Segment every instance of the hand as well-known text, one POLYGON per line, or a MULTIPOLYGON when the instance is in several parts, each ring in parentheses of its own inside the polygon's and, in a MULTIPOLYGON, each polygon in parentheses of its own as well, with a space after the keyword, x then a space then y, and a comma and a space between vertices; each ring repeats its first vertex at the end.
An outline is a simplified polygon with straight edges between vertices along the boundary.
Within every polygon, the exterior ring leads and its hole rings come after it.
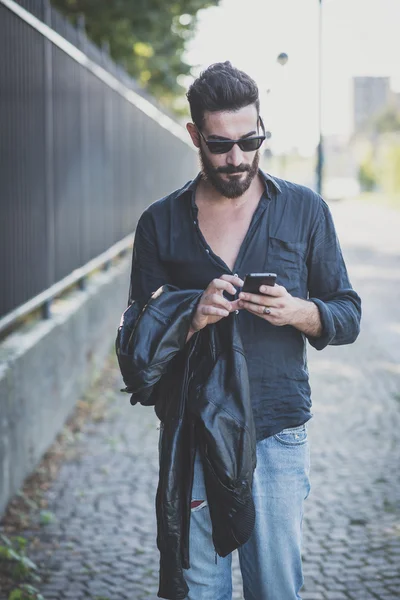
POLYGON ((236 294, 236 287, 242 287, 244 283, 239 277, 225 274, 218 278, 214 279, 208 286, 201 297, 194 315, 189 333, 193 333, 202 329, 208 325, 217 322, 239 308, 239 299, 231 302, 223 296, 223 292, 225 291, 233 295, 236 294))
POLYGON ((306 301, 292 296, 283 286, 276 284, 273 286, 260 286, 260 295, 241 292, 239 295, 239 308, 244 308, 253 314, 258 316, 277 326, 290 325, 297 327, 297 323, 301 320, 304 309, 304 303, 308 304, 306 301), (266 310, 270 312, 263 312, 266 310))

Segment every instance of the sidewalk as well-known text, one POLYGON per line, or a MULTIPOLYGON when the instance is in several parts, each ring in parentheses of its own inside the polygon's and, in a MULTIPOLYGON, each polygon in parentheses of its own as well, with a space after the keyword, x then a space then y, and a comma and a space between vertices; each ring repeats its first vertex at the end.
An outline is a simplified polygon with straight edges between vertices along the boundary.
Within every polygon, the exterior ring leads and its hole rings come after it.
MULTIPOLYGON (((304 533, 304 600, 394 600, 400 597, 400 236, 400 212, 354 202, 344 202, 331 206, 352 282, 364 301, 362 332, 356 344, 344 347, 330 347, 320 353, 309 348, 314 417, 309 424, 311 451, 311 492, 305 506, 304 533)), ((154 498, 158 471, 157 440, 157 421, 151 408, 131 407, 128 396, 120 393, 121 380, 114 358, 103 385, 107 396, 105 420, 98 423, 88 422, 84 427, 75 458, 65 462, 47 494, 50 510, 57 519, 33 532, 21 531, 21 535, 38 538, 37 549, 29 554, 48 575, 43 584, 38 586, 46 600, 79 599, 106 600, 152 600, 156 598, 158 579, 158 554, 155 544, 154 498)), ((235 560, 235 600, 241 600, 240 574, 235 560)))

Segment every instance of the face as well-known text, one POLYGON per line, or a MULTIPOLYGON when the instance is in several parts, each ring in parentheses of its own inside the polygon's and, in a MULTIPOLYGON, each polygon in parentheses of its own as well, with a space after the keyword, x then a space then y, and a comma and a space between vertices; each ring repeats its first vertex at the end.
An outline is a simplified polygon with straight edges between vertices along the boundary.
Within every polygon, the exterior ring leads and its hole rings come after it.
MULTIPOLYGON (((199 150, 203 177, 223 196, 229 198, 238 198, 247 191, 258 172, 259 158, 259 151, 243 152, 236 143, 226 154, 212 154, 194 124, 188 124, 187 128, 195 145, 199 150)), ((219 139, 239 139, 259 135, 257 111, 253 104, 234 112, 205 112, 204 122, 201 132, 206 140, 219 139)))

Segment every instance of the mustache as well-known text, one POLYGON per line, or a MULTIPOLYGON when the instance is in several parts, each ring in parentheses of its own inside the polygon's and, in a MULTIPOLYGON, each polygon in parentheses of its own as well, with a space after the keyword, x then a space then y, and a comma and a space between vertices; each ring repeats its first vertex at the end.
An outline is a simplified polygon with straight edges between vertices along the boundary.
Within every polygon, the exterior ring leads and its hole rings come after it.
POLYGON ((227 165, 229 166, 216 168, 215 171, 219 173, 230 174, 234 174, 238 173, 249 172, 251 168, 251 165, 238 165, 240 166, 227 165))

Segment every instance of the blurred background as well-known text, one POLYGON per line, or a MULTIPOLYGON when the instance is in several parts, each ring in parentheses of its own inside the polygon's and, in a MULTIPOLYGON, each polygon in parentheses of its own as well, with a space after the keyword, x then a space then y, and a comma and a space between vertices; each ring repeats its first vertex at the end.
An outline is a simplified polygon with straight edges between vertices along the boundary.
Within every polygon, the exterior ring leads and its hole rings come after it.
POLYGON ((198 70, 212 62, 230 57, 234 64, 251 74, 259 84, 263 113, 272 135, 269 146, 271 151, 270 171, 315 187, 314 175, 319 137, 323 135, 324 193, 328 197, 370 191, 399 195, 399 188, 400 42, 397 29, 400 18, 400 4, 391 0, 374 1, 306 0, 247 0, 245 11, 241 0, 224 0, 219 5, 199 12, 196 35, 189 45, 185 58, 198 70))
POLYGON ((76 23, 81 12, 86 16, 86 30, 95 42, 109 44, 111 55, 125 64, 129 72, 164 105, 185 119, 188 115, 184 93, 195 75, 212 63, 228 59, 253 77, 259 85, 262 109, 271 134, 269 167, 274 173, 315 186, 316 150, 322 133, 323 139, 324 190, 327 196, 372 191, 393 195, 400 194, 399 172, 400 88, 400 39, 398 33, 400 18, 400 4, 392 0, 354 0, 347 2, 340 0, 248 0, 244 8, 243 0, 223 0, 219 2, 183 1, 162 4, 143 2, 126 3, 125 16, 121 4, 120 15, 105 2, 103 8, 84 1, 55 0, 54 4, 76 23), (129 14, 129 5, 134 6, 134 14, 129 14))
MULTIPOLYGON (((259 85, 262 115, 269 136, 262 148, 262 167, 270 173, 308 186, 321 193, 332 211, 351 279, 363 302, 362 333, 354 346, 309 352, 314 416, 310 426, 314 486, 305 515, 303 600, 392 600, 399 597, 400 515, 400 269, 400 1, 387 0, 0 0, 0 517, 0 600, 121 600, 144 600, 156 596, 158 574, 153 501, 158 476, 157 423, 152 411, 129 405, 127 396, 119 392, 122 383, 113 346, 120 317, 127 305, 132 247, 137 220, 148 205, 190 180, 199 171, 198 157, 183 126, 190 119, 185 94, 194 77, 213 62, 228 60, 251 75, 259 85)), ((235 600, 242 600, 237 560, 234 568, 235 600)))
POLYGON ((113 57, 124 64, 129 72, 166 107, 184 119, 188 116, 185 91, 194 77, 211 63, 228 60, 254 77, 259 86, 262 110, 271 134, 268 168, 278 175, 294 179, 318 188, 318 168, 324 168, 324 194, 330 196, 368 192, 382 193, 393 196, 400 193, 399 131, 400 127, 400 39, 398 33, 400 18, 400 4, 392 0, 350 0, 248 0, 244 8, 243 0, 222 0, 216 3, 197 0, 170 3, 122 2, 118 11, 108 3, 92 3, 83 1, 55 0, 54 4, 75 23, 85 14, 85 25, 91 39, 101 44, 106 43, 113 57), (323 136, 322 165, 318 166, 317 150, 321 134, 323 136))

